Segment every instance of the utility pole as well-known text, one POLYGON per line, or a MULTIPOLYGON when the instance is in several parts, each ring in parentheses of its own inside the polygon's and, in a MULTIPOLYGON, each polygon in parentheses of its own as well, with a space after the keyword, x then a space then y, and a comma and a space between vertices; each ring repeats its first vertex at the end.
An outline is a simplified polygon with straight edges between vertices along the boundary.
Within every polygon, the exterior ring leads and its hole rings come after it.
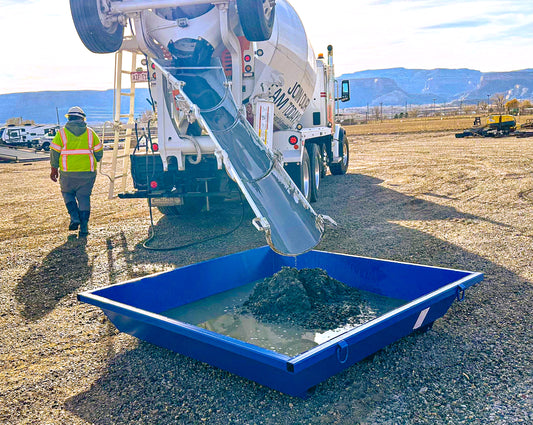
POLYGON ((435 113, 435 104, 436 98, 433 98, 433 116, 437 115, 435 113))
POLYGON ((383 104, 384 103, 380 102, 380 112, 381 122, 383 122, 383 104))

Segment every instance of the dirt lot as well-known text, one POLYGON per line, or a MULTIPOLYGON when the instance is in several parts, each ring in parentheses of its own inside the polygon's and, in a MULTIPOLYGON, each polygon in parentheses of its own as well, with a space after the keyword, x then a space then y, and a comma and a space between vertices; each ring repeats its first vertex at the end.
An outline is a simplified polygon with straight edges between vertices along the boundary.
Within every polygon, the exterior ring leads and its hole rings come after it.
MULTIPOLYGON (((248 211, 245 223, 232 235, 178 252, 153 252, 142 249, 141 242, 148 236, 149 218, 145 201, 107 200, 107 179, 99 175, 93 198, 91 233, 85 242, 69 236, 68 221, 57 185, 48 180, 48 163, 0 164, 0 278, 0 422, 7 424, 321 424, 493 424, 533 423, 532 345, 533 219, 533 138, 455 139, 452 132, 415 134, 352 135, 350 170, 346 176, 328 176, 323 182, 321 199, 314 205, 317 211, 335 218, 339 227, 329 230, 318 248, 323 250, 485 272, 485 280, 467 291, 465 302, 457 303, 426 333, 407 337, 319 385, 313 396, 306 400, 292 398, 209 366, 116 332, 99 310, 76 300, 77 292, 266 244, 261 234, 252 227, 248 211)), ((239 218, 238 207, 224 211, 170 219, 155 214, 157 243, 176 245, 232 228, 239 218)))

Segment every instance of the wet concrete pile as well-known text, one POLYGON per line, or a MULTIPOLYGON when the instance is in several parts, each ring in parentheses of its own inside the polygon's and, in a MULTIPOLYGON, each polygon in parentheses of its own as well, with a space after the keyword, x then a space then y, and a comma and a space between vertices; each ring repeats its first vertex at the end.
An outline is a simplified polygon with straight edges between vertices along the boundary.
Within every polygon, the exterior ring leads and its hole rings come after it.
POLYGON ((348 286, 332 278, 322 269, 300 269, 285 267, 271 277, 263 280, 256 285, 249 298, 242 306, 242 313, 252 313, 256 319, 273 323, 287 322, 304 327, 320 330, 326 330, 342 326, 351 321, 361 314, 361 308, 364 303, 359 290, 348 286))

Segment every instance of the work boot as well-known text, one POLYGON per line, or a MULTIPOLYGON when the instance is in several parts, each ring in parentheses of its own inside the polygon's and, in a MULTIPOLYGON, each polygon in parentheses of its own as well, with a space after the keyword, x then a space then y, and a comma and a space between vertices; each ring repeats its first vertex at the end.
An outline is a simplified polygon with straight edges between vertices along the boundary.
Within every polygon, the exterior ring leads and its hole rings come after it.
POLYGON ((88 224, 90 215, 90 211, 81 211, 79 212, 80 220, 80 226, 79 235, 80 237, 84 237, 88 235, 89 233, 88 228, 88 224))
POLYGON ((80 211, 79 211, 77 203, 73 201, 66 203, 66 207, 71 219, 70 222, 69 227, 68 229, 72 231, 77 230, 80 224, 80 211))

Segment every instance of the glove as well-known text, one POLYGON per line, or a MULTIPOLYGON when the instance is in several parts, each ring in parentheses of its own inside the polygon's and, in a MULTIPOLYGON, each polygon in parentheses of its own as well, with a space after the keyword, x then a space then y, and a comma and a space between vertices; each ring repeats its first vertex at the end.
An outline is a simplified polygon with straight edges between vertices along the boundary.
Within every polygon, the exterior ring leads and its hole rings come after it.
POLYGON ((51 167, 50 178, 53 182, 57 182, 58 176, 59 178, 58 168, 51 167))

